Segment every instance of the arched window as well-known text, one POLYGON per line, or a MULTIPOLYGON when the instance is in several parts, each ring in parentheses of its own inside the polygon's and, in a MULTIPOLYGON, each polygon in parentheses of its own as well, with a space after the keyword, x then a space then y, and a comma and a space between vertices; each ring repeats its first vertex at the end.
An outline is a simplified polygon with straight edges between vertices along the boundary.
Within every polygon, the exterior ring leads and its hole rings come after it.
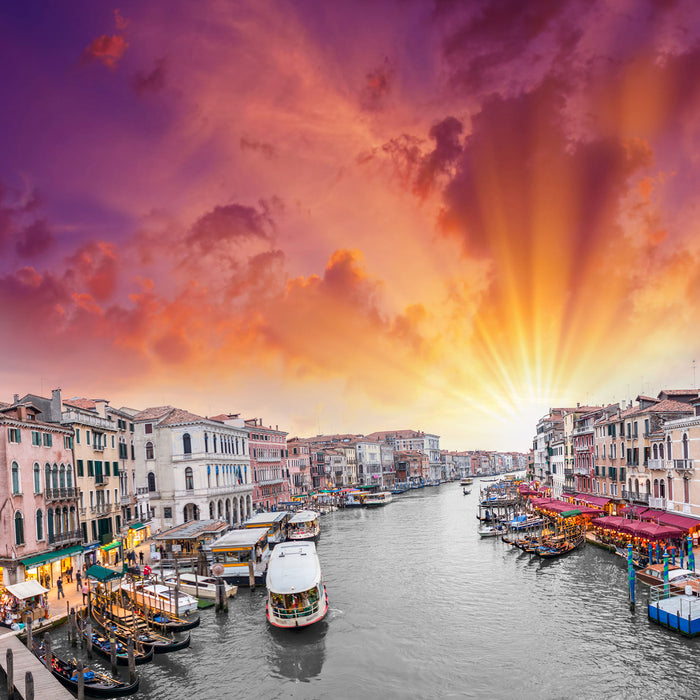
POLYGON ((660 443, 659 444, 659 457, 662 461, 664 458, 664 443, 662 442, 660 443))
POLYGON ((664 479, 661 479, 659 483, 659 494, 661 498, 665 498, 666 497, 665 488, 665 483, 664 479))
POLYGON ((17 511, 14 518, 15 528, 15 544, 20 545, 24 544, 24 538, 23 517, 21 512, 17 511))
POLYGON ((659 483, 658 479, 655 479, 653 483, 654 491, 654 497, 657 498, 659 497, 659 483))
POLYGON ((66 470, 66 484, 68 488, 72 488, 72 465, 67 465, 66 470))
POLYGON ((62 464, 60 467, 59 476, 59 481, 61 489, 65 488, 65 466, 62 464))
POLYGON ((689 460, 689 452, 688 437, 687 433, 684 433, 683 436, 682 441, 683 459, 687 460, 688 458, 689 460))
POLYGON ((34 493, 41 493, 41 469, 38 463, 35 463, 33 468, 34 484, 34 493))
POLYGON ((44 486, 46 490, 51 490, 51 469, 50 464, 46 463, 44 469, 45 473, 44 486))
POLYGON ((154 472, 149 472, 147 476, 148 490, 150 492, 155 492, 156 490, 156 480, 154 472))
POLYGON ((37 540, 43 540, 43 515, 42 510, 38 509, 36 513, 36 532, 37 540))
POLYGON ((20 494, 20 488, 19 467, 17 463, 13 461, 11 469, 12 473, 12 490, 13 494, 20 494))
POLYGON ((669 500, 673 500, 673 484, 672 477, 668 477, 668 498, 669 500))
POLYGON ((193 477, 193 471, 191 467, 187 467, 185 470, 185 486, 186 490, 194 490, 193 477))
POLYGON ((48 538, 50 543, 52 543, 54 538, 54 522, 53 509, 49 508, 47 511, 46 519, 46 523, 48 532, 48 538))
POLYGON ((653 459, 658 459, 658 446, 655 442, 653 445, 653 459))
POLYGON ((149 441, 145 445, 145 459, 150 460, 154 459, 154 448, 153 443, 149 441))
POLYGON ((53 490, 58 489, 59 485, 58 480, 58 465, 54 464, 52 468, 52 486, 53 490))
POLYGON ((215 454, 217 451, 217 436, 215 433, 213 436, 213 450, 215 454))
POLYGON ((646 493, 649 495, 651 492, 651 483, 649 479, 647 479, 646 482, 646 493))
POLYGON ((183 435, 183 452, 186 454, 191 454, 192 451, 191 446, 191 438, 188 432, 183 435))
POLYGON ((207 434, 205 431, 204 436, 205 452, 208 452, 208 432, 207 434))
POLYGON ((669 434, 667 437, 667 458, 669 461, 672 460, 672 448, 671 437, 669 434))

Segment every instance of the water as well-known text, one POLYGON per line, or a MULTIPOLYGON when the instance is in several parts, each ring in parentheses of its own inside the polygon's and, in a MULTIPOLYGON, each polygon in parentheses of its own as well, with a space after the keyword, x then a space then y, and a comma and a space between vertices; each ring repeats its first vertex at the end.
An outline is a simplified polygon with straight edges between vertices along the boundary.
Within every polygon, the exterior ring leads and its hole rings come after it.
MULTIPOLYGON (((305 631, 274 630, 265 622, 265 589, 239 589, 226 617, 205 609, 188 650, 157 657, 153 663, 138 668, 142 675, 141 691, 132 698, 205 700, 217 698, 408 698, 630 698, 697 697, 700 693, 700 678, 694 668, 700 644, 647 621, 643 589, 639 585, 637 613, 628 612, 626 566, 620 558, 590 545, 561 559, 542 560, 513 549, 495 538, 480 540, 476 534, 476 488, 466 497, 456 482, 403 495, 384 508, 340 511, 323 517, 319 554, 330 600, 328 620, 305 631)), ((65 632, 55 632, 55 648, 81 652, 66 645, 65 632)))

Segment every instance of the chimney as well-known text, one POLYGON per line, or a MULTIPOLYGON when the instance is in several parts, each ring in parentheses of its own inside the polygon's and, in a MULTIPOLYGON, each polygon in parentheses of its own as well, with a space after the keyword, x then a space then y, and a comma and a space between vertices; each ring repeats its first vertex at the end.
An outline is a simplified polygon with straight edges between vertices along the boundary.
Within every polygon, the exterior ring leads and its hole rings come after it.
POLYGON ((50 406, 49 415, 49 422, 60 423, 61 417, 62 400, 61 395, 61 387, 53 390, 50 406))
POLYGON ((577 408, 580 408, 580 402, 577 402, 577 408))
POLYGON ((19 402, 19 394, 14 394, 13 399, 13 401, 15 404, 19 402))

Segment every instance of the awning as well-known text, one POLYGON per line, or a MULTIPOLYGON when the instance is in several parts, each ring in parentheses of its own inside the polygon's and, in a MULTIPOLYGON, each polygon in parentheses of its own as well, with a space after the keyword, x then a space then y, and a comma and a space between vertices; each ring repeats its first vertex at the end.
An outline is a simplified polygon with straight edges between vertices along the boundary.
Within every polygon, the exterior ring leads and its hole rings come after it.
POLYGON ((100 547, 100 543, 99 541, 95 541, 95 542, 90 543, 83 546, 83 552, 85 553, 96 550, 100 547))
POLYGON ((45 563, 56 561, 73 555, 74 554, 82 552, 82 546, 79 545, 59 550, 55 550, 23 559, 21 561, 25 568, 26 569, 34 568, 45 563))
POLYGON ((16 598, 22 600, 47 593, 48 589, 44 588, 37 580, 30 580, 21 583, 10 585, 6 585, 5 588, 16 598))
POLYGON ((123 574, 123 571, 119 572, 97 565, 93 565, 87 569, 86 576, 102 582, 110 581, 109 580, 122 578, 123 574))
POLYGON ((103 551, 107 552, 112 550, 122 545, 121 541, 114 541, 110 543, 99 548, 103 551))
POLYGON ((562 518, 567 518, 576 516, 581 515, 581 511, 577 509, 573 509, 560 513, 560 514, 562 518))
POLYGON ((581 500, 592 505, 602 508, 609 503, 610 503, 611 499, 606 497, 600 496, 596 496, 585 494, 580 493, 573 497, 577 500, 581 500))
POLYGON ((667 512, 657 518, 661 524, 673 526, 680 528, 687 534, 692 529, 700 526, 700 520, 686 516, 674 513, 667 512))
POLYGON ((134 531, 142 530, 143 529, 147 527, 147 525, 143 523, 139 522, 138 522, 129 526, 129 530, 134 531))

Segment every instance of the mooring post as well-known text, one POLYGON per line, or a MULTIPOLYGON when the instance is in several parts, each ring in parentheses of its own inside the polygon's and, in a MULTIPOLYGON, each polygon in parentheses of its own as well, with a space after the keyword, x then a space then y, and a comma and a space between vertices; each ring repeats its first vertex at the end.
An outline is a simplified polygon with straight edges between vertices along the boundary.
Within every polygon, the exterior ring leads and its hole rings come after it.
POLYGON ((52 667, 52 659, 51 640, 50 635, 47 631, 44 635, 43 639, 44 643, 46 667, 50 670, 52 667))
POLYGON ((24 700, 34 700, 34 684, 33 677, 31 672, 27 671, 25 674, 25 687, 24 700))
POLYGON ((82 661, 77 660, 76 664, 78 692, 77 693, 78 700, 84 700, 85 695, 84 688, 84 669, 82 661))
POLYGON ((117 644, 116 637, 112 631, 109 636, 110 650, 110 661, 113 674, 117 672, 117 644))
POLYGON ((86 624, 86 632, 87 650, 88 658, 92 658, 92 626, 89 618, 86 624))
POLYGON ((27 648, 33 652, 34 648, 33 643, 32 620, 30 615, 28 613, 26 620, 27 642, 27 648))
POLYGON ((250 589, 254 591, 255 589, 255 571, 254 564, 251 560, 249 563, 249 585, 250 589))
POLYGON ((627 547, 628 563, 628 576, 629 590, 630 610, 634 612, 635 606, 635 575, 633 561, 633 548, 631 543, 628 543, 627 547))
POLYGON ((13 654, 12 649, 8 648, 6 651, 6 666, 7 688, 7 694, 9 700, 14 700, 14 691, 13 668, 13 654))

